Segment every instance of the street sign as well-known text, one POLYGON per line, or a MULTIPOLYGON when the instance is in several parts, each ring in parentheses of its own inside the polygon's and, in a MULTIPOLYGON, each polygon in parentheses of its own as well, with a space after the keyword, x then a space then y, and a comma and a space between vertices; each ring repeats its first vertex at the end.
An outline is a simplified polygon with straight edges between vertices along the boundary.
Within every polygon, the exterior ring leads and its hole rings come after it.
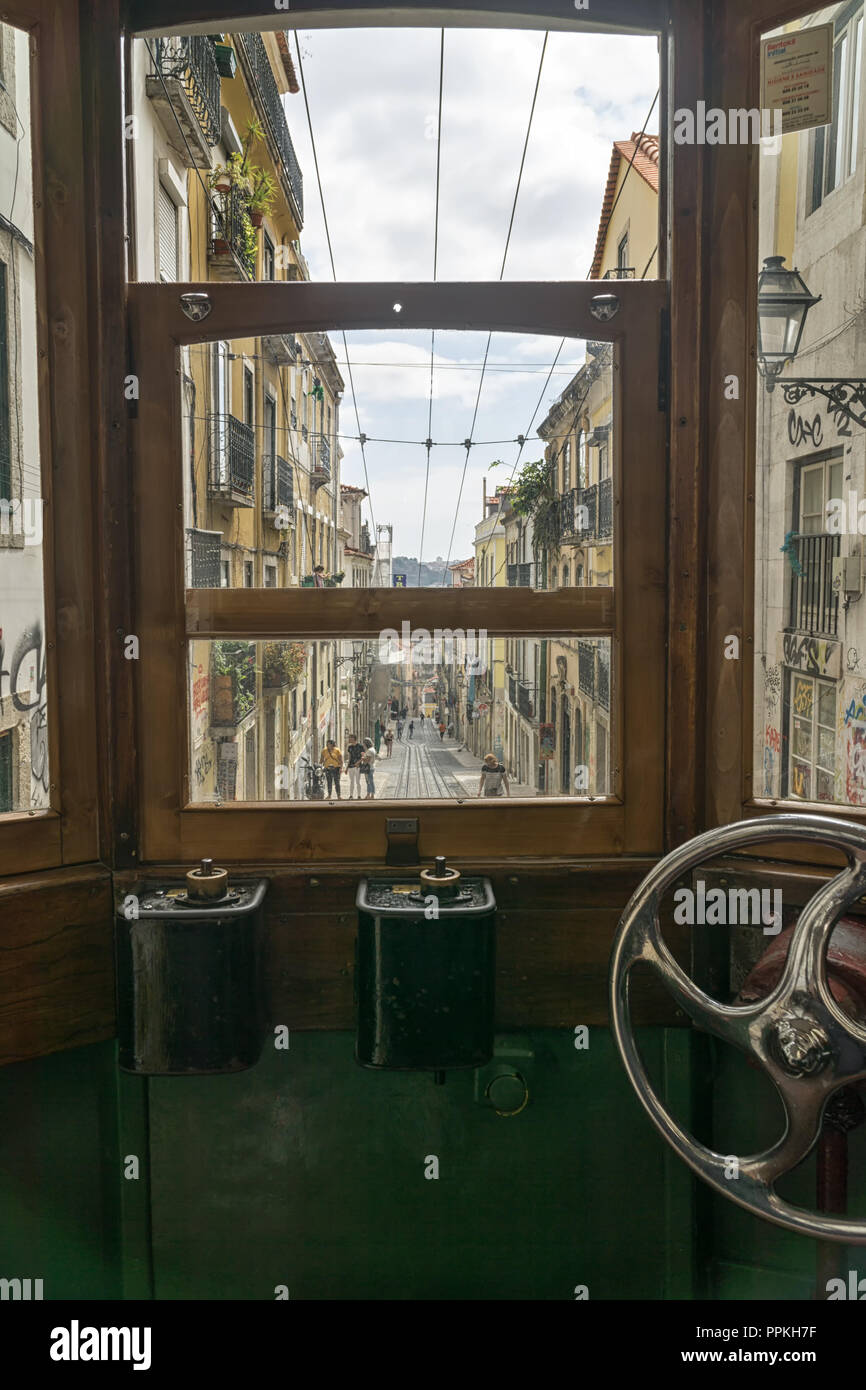
POLYGON ((407 587, 407 575, 404 573, 394 573, 392 577, 392 587, 407 587))

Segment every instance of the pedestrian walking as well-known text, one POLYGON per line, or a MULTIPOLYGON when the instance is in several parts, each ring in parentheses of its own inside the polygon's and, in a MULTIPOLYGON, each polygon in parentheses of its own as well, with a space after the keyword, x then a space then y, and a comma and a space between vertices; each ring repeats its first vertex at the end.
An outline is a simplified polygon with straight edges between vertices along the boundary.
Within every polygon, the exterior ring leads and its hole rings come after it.
POLYGON ((396 735, 398 741, 402 741, 402 736, 404 727, 404 723, 403 719, 399 719, 397 725, 396 735))
POLYGON ((499 762, 494 754, 488 753, 484 758, 480 776, 478 796, 492 797, 504 794, 510 797, 509 786, 505 766, 499 762))
POLYGON ((356 733, 349 733, 346 753, 349 790, 349 799, 361 799, 361 788, 360 783, 362 758, 365 751, 364 745, 358 739, 356 733))
POLYGON ((414 720, 409 722, 409 738, 412 739, 414 732, 414 720))
POLYGON ((392 752, 394 737, 393 733, 390 728, 385 732, 384 740, 387 752, 386 755, 388 758, 392 758, 392 752))
POLYGON ((453 722, 449 722, 447 729, 447 733, 449 738, 453 738, 454 734, 454 726, 453 722))
POLYGON ((364 741, 365 751, 362 758, 361 767, 367 781, 367 793, 365 799, 375 799, 375 764, 378 756, 371 740, 367 737, 364 741))
POLYGON ((438 727, 440 739, 440 743, 444 740, 444 736, 446 731, 446 727, 444 722, 440 721, 438 727))
POLYGON ((333 739, 328 739, 322 758, 322 763, 327 781, 327 792, 330 797, 335 791, 337 799, 341 799, 341 776, 343 764, 343 754, 333 739))

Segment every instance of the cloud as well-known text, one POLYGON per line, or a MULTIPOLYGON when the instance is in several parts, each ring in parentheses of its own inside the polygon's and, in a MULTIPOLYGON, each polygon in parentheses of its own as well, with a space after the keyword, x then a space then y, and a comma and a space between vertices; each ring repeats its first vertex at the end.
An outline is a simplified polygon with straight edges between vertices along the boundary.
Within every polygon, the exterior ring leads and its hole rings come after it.
MULTIPOLYGON (((433 262, 440 38, 439 29, 358 29, 305 31, 299 37, 338 278, 344 280, 431 280, 433 262)), ((658 85, 658 53, 654 37, 550 33, 505 268, 504 279, 582 279, 591 263, 612 143, 641 128, 658 85)), ((497 279, 500 273, 543 38, 539 31, 448 29, 445 38, 437 279, 497 279)), ((528 370, 487 372, 474 428, 472 424, 486 334, 437 334, 433 439, 510 440, 527 431, 540 399, 534 430, 570 377, 556 373, 545 390, 545 374, 536 364, 551 364, 559 341, 539 335, 494 335, 489 358, 528 370)), ((430 334, 349 334, 361 429, 373 436, 422 441, 428 435, 430 334)), ((375 520, 394 522, 394 553, 417 554, 427 463, 424 447, 369 444, 366 451, 375 520)), ((466 450, 439 448, 432 450, 425 527, 425 555, 448 552, 466 450)), ((301 240, 314 278, 332 278, 302 96, 286 99, 287 117, 304 176, 306 222, 301 240)), ((468 556, 480 510, 483 471, 498 453, 509 465, 496 476, 506 480, 518 446, 479 447, 470 451, 451 555, 468 556)), ((344 438, 343 480, 364 484, 360 446, 344 438)), ((342 433, 358 431, 349 390, 340 411, 342 433)), ((581 363, 583 346, 569 342, 558 365, 581 363)), ((540 457, 542 446, 537 437, 525 447, 524 459, 540 457)), ((331 335, 339 358, 343 355, 339 335, 331 335)), ((658 127, 657 108, 648 128, 658 127)))

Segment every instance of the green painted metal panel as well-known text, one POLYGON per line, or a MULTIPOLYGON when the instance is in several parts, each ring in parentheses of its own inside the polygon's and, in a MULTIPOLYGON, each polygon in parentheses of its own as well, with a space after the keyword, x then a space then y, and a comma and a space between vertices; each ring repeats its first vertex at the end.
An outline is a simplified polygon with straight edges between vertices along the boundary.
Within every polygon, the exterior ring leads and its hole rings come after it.
MULTIPOLYGON (((235 1077, 155 1078, 149 1080, 155 1296, 170 1299, 273 1299, 276 1286, 286 1285, 292 1299, 574 1299, 576 1285, 587 1285, 590 1299, 689 1295, 692 1276, 691 1231, 668 1233, 665 1221, 688 1216, 691 1179, 686 1169, 671 1169, 663 1147, 631 1092, 606 1029, 590 1029, 590 1048, 577 1051, 571 1031, 527 1033, 534 1052, 530 1104, 519 1115, 503 1118, 474 1101, 473 1071, 449 1073, 445 1086, 435 1086, 429 1074, 370 1072, 353 1063, 353 1033, 293 1033, 289 1051, 267 1048, 258 1067, 235 1077), (424 1177, 430 1155, 439 1159, 439 1179, 424 1177)), ((671 1041, 666 1058, 664 1029, 647 1029, 640 1035, 649 1065, 663 1074, 667 1067, 687 1106, 686 1033, 671 1041)))
POLYGON ((115 1049, 113 1043, 102 1043, 0 1068, 0 1277, 43 1279, 43 1299, 112 1299, 121 1297, 121 1233, 115 1049))

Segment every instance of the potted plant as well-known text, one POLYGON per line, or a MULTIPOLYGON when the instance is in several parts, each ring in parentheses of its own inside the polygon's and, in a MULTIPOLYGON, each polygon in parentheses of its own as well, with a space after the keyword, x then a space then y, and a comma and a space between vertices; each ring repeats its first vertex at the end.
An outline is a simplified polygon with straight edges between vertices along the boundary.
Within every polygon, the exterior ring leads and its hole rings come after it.
POLYGON ((276 198, 277 188, 276 181, 268 171, 257 167, 251 169, 249 213, 253 227, 260 227, 266 215, 270 213, 276 198))
POLYGON ((232 171, 230 165, 218 164, 211 172, 209 179, 210 187, 220 194, 227 194, 231 188, 233 181, 232 171))

